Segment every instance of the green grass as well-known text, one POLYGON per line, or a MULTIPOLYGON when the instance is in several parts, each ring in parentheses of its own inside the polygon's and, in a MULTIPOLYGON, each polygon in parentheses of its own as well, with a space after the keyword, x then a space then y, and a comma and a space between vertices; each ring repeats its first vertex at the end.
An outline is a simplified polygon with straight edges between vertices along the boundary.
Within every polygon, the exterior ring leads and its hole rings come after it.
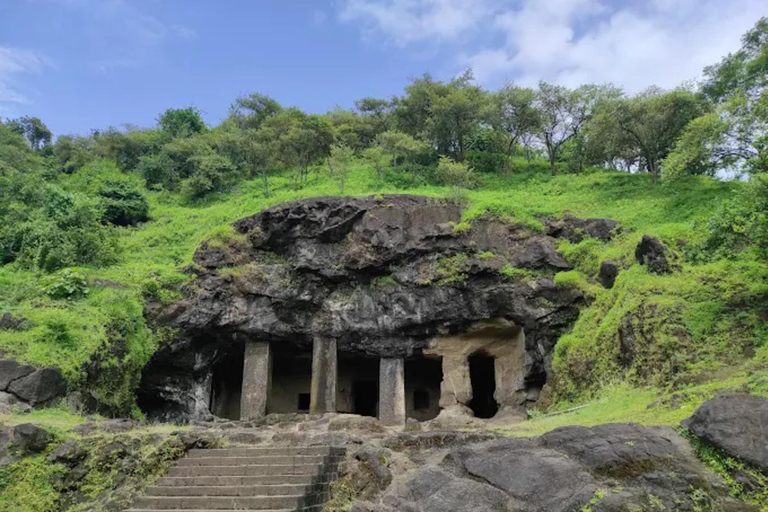
MULTIPOLYGON (((471 220, 488 212, 534 231, 542 231, 540 216, 562 216, 565 212, 581 217, 608 217, 620 221, 623 232, 611 242, 586 240, 578 244, 561 243, 559 249, 576 270, 555 276, 558 286, 576 286, 591 298, 571 332, 561 339, 555 361, 559 399, 587 399, 606 380, 628 376, 632 384, 656 384, 676 371, 690 381, 726 365, 740 363, 747 355, 749 347, 766 343, 768 330, 758 321, 768 293, 768 272, 763 264, 745 258, 695 266, 678 259, 680 271, 670 276, 653 276, 634 263, 634 247, 644 233, 658 237, 676 252, 678 244, 696 242, 713 207, 743 185, 693 176, 671 186, 653 185, 648 176, 593 171, 582 175, 513 174, 509 177, 484 175, 481 187, 466 192, 467 206, 459 230, 471 229, 471 220), (640 307, 655 309, 660 335, 648 342, 636 367, 624 369, 616 364, 617 332, 624 316, 640 307), (600 262, 611 258, 624 267, 613 290, 605 291, 594 282, 600 262), (677 351, 686 357, 673 368, 664 364, 669 351, 677 351), (660 365, 655 377, 636 372, 639 363, 660 365), (675 341, 674 326, 688 331, 689 340, 675 341)), ((260 180, 245 181, 227 193, 218 193, 196 203, 166 192, 147 192, 152 221, 135 228, 116 228, 121 259, 110 267, 79 269, 89 281, 89 295, 78 300, 54 300, 44 294, 45 275, 23 270, 12 264, 0 268, 0 310, 27 317, 29 329, 20 332, 0 331, 0 350, 32 364, 58 366, 74 386, 95 390, 97 396, 122 414, 130 410, 140 371, 164 336, 147 328, 142 312, 147 299, 168 303, 179 298, 179 287, 190 278, 179 271, 192 263, 193 253, 205 239, 215 245, 241 241, 228 224, 272 205, 309 197, 338 194, 337 184, 323 175, 313 175, 305 188, 293 190, 289 173, 274 175, 270 181, 271 196, 265 198, 260 180), (95 380, 84 372, 84 366, 96 363, 106 377, 95 380)), ((361 164, 352 171, 345 186, 346 195, 406 193, 449 198, 451 188, 425 185, 407 189, 378 184, 374 170, 361 164)), ((439 269, 441 285, 460 282, 463 277, 460 256, 444 261, 439 269)), ((506 267, 501 272, 512 279, 528 277, 528 272, 506 267)))
POLYGON ((633 386, 625 381, 615 381, 607 384, 590 400, 583 402, 560 402, 546 412, 531 411, 531 420, 495 429, 503 434, 518 437, 538 436, 557 428, 571 425, 592 426, 609 423, 632 422, 647 425, 665 425, 677 427, 707 400, 719 393, 729 391, 745 392, 768 398, 768 346, 759 350, 754 359, 740 366, 722 370, 706 382, 672 389, 668 387, 633 386), (562 412, 577 408, 570 412, 562 412))

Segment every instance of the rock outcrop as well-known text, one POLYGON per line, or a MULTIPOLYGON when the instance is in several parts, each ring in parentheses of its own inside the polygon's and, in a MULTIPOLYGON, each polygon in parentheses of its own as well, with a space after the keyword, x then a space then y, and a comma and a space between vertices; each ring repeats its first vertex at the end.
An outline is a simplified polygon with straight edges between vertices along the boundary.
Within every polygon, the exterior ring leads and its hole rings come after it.
POLYGON ((759 509, 731 498, 724 481, 712 473, 696 458, 687 442, 670 427, 648 427, 632 424, 608 424, 594 427, 563 427, 534 439, 505 439, 455 448, 440 462, 419 467, 391 486, 383 496, 373 502, 359 505, 356 509, 378 512, 410 511, 433 512, 507 511, 540 512, 660 510, 693 511, 702 510, 755 511, 759 509))
POLYGON ((768 399, 744 394, 728 393, 719 395, 703 404, 683 425, 693 434, 705 442, 721 450, 730 456, 753 465, 768 475, 768 399))
POLYGON ((657 239, 648 235, 644 235, 641 241, 636 247, 635 254, 637 261, 642 265, 646 265, 649 272, 660 274, 666 274, 671 272, 671 268, 667 257, 668 249, 657 239))
POLYGON ((211 366, 237 344, 247 340, 269 341, 276 349, 307 350, 317 338, 334 338, 339 351, 377 357, 407 357, 425 351, 435 337, 464 333, 479 321, 500 320, 524 330, 524 387, 538 390, 545 382, 552 351, 560 334, 574 323, 584 296, 577 290, 555 287, 552 276, 570 266, 555 250, 556 237, 610 236, 616 229, 615 221, 568 219, 548 228, 549 235, 487 216, 462 224, 462 207, 448 200, 406 195, 316 198, 280 205, 234 223, 235 235, 203 243, 195 255, 196 278, 185 290, 183 300, 171 306, 152 308, 151 315, 157 323, 177 328, 178 337, 161 347, 145 371, 138 401, 150 415, 172 421, 206 417, 211 366))
POLYGON ((23 365, 12 359, 0 359, 0 413, 15 407, 22 409, 27 409, 31 407, 47 405, 64 396, 67 390, 66 380, 58 370, 53 368, 43 368, 39 369, 29 365, 23 365))

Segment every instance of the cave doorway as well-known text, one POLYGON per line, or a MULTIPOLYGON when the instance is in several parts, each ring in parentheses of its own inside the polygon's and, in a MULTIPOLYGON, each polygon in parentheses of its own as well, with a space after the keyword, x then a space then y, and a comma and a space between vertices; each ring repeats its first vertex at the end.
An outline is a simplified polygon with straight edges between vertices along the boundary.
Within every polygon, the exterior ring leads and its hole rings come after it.
POLYGON ((337 396, 337 412, 346 413, 375 417, 378 415, 379 395, 379 359, 354 355, 345 355, 339 354, 338 365, 337 396))
POLYGON ((242 390, 244 351, 244 344, 236 344, 213 364, 211 388, 211 398, 209 406, 211 413, 218 417, 234 420, 240 420, 240 406, 242 390))
POLYGON ((423 357, 406 358, 405 365, 405 380, 406 416, 420 421, 427 421, 436 418, 440 411, 440 388, 443 376, 442 367, 442 358, 436 357, 423 357))
POLYGON ((271 393, 268 399, 267 413, 309 413, 310 399, 312 358, 309 351, 300 350, 295 347, 287 347, 287 349, 277 349, 273 351, 272 362, 272 376, 271 393))
POLYGON ((468 358, 470 375, 473 396, 469 405, 477 418, 491 418, 498 412, 498 404, 494 397, 496 387, 495 364, 495 359, 484 352, 476 352, 468 358))

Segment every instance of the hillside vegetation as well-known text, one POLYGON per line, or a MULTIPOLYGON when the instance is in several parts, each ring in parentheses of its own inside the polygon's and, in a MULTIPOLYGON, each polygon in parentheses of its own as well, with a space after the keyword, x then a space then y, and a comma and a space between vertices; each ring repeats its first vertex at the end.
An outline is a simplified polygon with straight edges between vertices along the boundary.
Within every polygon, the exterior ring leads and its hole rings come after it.
POLYGON ((20 326, 0 329, 0 351, 31 364, 60 367, 73 390, 82 390, 88 410, 108 415, 140 415, 134 396, 142 370, 158 346, 174 334, 147 324, 145 306, 154 301, 169 303, 179 298, 194 251, 203 240, 223 241, 234 235, 229 223, 272 205, 309 196, 405 193, 451 198, 466 205, 462 229, 471 229, 473 219, 487 213, 540 231, 542 216, 608 217, 621 222, 621 232, 608 243, 588 238, 577 244, 562 242, 559 249, 575 269, 556 275, 556 285, 580 287, 589 299, 573 329, 559 340, 552 365, 555 408, 591 400, 618 381, 631 388, 648 386, 673 392, 715 380, 763 392, 768 336, 768 192, 766 136, 768 125, 768 21, 762 20, 745 38, 742 50, 705 71, 706 79, 699 89, 649 90, 631 96, 610 85, 587 85, 574 90, 542 83, 535 90, 512 85, 490 92, 475 85, 470 72, 446 83, 424 76, 413 81, 402 96, 389 100, 363 98, 354 110, 337 109, 324 115, 308 114, 257 93, 237 100, 223 123, 208 128, 195 108, 168 110, 159 117, 156 128, 95 131, 88 136, 53 136, 38 118, 6 119, 0 126, 0 312, 21 321, 20 326), (637 263, 634 250, 644 234, 656 237, 669 248, 673 272, 658 276, 637 263), (613 289, 603 289, 596 279, 602 260, 616 261, 622 269, 613 289), (737 174, 745 180, 724 180, 737 174))

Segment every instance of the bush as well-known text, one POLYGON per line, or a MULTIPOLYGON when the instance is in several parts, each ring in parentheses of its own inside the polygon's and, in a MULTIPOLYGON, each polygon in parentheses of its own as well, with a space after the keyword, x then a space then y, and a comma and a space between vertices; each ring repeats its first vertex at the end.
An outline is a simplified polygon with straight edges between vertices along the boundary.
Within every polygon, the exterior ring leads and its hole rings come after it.
POLYGON ((447 157, 441 157, 437 169, 437 174, 442 184, 451 186, 455 188, 471 188, 477 185, 478 181, 474 171, 468 164, 460 162, 456 162, 447 157))
POLYGON ((720 257, 732 258, 737 254, 747 248, 753 247, 761 259, 768 259, 768 175, 754 175, 745 190, 732 201, 724 203, 707 222, 707 234, 704 240, 688 249, 688 255, 694 259, 703 260, 709 260, 720 257))
POLYGON ((480 173, 493 174, 497 174, 505 172, 510 168, 509 158, 504 154, 479 151, 468 151, 465 155, 465 160, 468 165, 480 173))
POLYGON ((137 171, 144 179, 147 187, 152 189, 163 188, 172 190, 180 179, 177 171, 176 164, 165 151, 155 155, 146 155, 141 157, 137 166, 137 171))
POLYGON ((80 298, 88 294, 88 284, 85 276, 81 273, 73 269, 65 269, 53 276, 44 288, 44 292, 50 297, 54 299, 69 299, 80 298))
POLYGON ((106 181, 101 188, 98 194, 101 196, 100 207, 102 211, 102 222, 109 223, 119 226, 130 226, 135 225, 140 222, 146 222, 149 218, 149 206, 147 200, 139 191, 132 188, 125 182, 117 181, 106 181))
POLYGON ((411 163, 406 163, 400 166, 387 168, 383 173, 383 181, 397 188, 413 188, 427 185, 434 181, 435 169, 430 167, 411 163))

